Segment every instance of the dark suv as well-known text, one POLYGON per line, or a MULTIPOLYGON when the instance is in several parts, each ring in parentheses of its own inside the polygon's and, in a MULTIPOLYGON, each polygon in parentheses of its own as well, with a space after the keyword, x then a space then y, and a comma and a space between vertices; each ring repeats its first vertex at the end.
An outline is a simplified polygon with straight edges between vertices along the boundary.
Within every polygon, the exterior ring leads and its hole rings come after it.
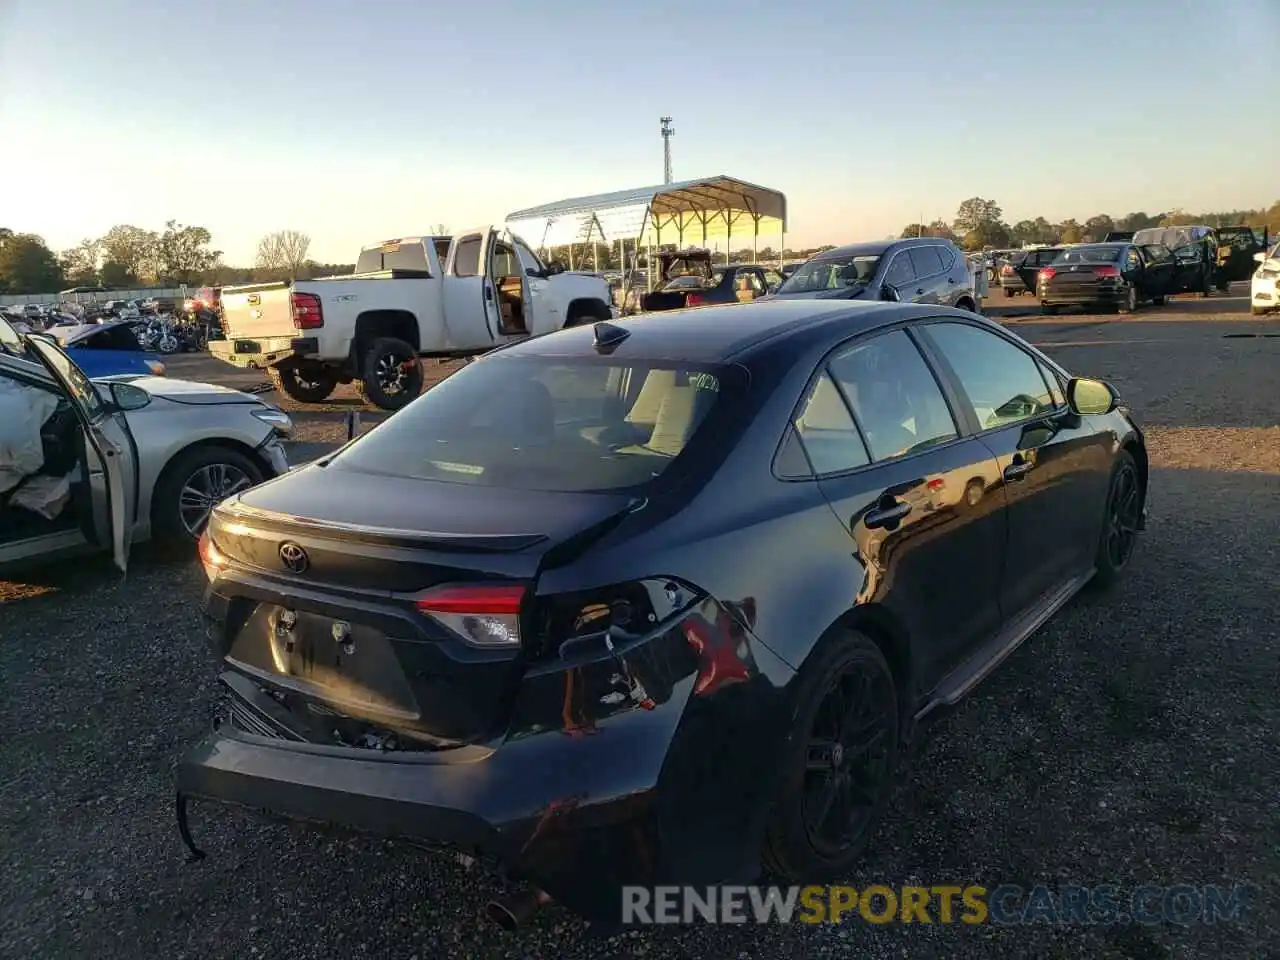
POLYGON ((888 300, 949 306, 976 312, 978 301, 973 272, 961 251, 951 241, 930 237, 864 242, 835 248, 818 255, 803 264, 783 283, 774 296, 781 298, 888 300))

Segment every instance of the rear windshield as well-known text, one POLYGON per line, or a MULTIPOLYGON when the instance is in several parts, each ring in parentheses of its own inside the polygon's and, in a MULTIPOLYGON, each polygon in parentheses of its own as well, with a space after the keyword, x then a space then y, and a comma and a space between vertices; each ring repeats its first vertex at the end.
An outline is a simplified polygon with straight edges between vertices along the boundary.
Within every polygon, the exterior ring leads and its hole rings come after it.
POLYGON ((429 267, 422 243, 417 241, 400 244, 387 244, 380 247, 369 248, 361 252, 354 271, 356 274, 400 269, 404 270, 427 271, 429 267))
POLYGON ((1117 261, 1124 247, 1120 246, 1101 246, 1097 247, 1079 247, 1062 251, 1053 262, 1054 264, 1091 263, 1113 263, 1117 261))
POLYGON ((497 355, 466 366, 336 456, 334 465, 383 474, 481 486, 565 492, 614 490, 643 487, 658 478, 697 440, 699 429, 720 400, 722 384, 733 369, 654 361, 611 362, 608 358, 516 357, 497 355))

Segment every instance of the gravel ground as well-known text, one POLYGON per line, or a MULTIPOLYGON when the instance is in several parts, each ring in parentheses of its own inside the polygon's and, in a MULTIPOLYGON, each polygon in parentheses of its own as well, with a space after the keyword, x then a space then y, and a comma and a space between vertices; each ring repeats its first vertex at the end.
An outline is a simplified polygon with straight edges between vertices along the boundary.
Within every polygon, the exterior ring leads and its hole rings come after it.
MULTIPOLYGON (((123 583, 102 564, 63 568, 25 584, 0 583, 0 719, 8 733, 0 749, 0 957, 214 957, 809 958, 817 956, 1075 958, 1274 957, 1280 940, 1280 735, 1278 629, 1280 614, 1280 337, 1280 324, 1081 320, 1017 325, 1070 368, 1113 379, 1149 427, 1153 469, 1150 528, 1119 592, 1079 597, 1021 649, 925 740, 854 885, 915 883, 1256 884, 1258 893, 1245 924, 1213 927, 871 926, 665 929, 600 941, 558 908, 546 911, 518 938, 479 922, 478 905, 499 890, 493 881, 398 844, 330 836, 209 806, 193 806, 193 825, 210 859, 187 866, 173 826, 171 769, 182 748, 206 729, 212 674, 197 617, 201 575, 196 565, 140 557, 123 583)), ((316 408, 318 425, 342 419, 342 403, 316 408)))

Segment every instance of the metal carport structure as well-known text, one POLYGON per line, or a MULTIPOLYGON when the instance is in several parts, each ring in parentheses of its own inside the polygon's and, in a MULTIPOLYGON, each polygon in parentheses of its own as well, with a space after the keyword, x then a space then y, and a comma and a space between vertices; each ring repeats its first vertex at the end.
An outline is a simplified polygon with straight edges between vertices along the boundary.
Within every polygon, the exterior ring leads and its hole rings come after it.
POLYGON ((758 250, 759 234, 777 232, 785 246, 786 200, 784 193, 724 175, 569 199, 510 213, 506 219, 507 226, 530 242, 544 248, 569 245, 619 242, 624 273, 627 267, 626 242, 634 241, 635 248, 673 243, 683 247, 693 234, 705 248, 710 238, 724 237, 729 251, 733 236, 749 230, 754 250, 758 250))

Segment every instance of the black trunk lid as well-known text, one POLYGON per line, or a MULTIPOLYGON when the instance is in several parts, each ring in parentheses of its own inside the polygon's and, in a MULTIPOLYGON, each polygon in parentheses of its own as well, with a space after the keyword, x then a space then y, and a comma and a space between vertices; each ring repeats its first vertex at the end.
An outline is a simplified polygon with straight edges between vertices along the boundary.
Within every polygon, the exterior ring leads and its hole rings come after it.
POLYGON ((209 612, 222 623, 220 651, 228 666, 261 682, 298 718, 297 733, 305 739, 339 743, 392 741, 418 749, 478 742, 501 732, 528 658, 523 645, 480 648, 457 631, 458 617, 439 617, 420 609, 424 599, 466 585, 526 592, 517 618, 524 643, 530 639, 529 601, 539 571, 550 551, 585 542, 633 509, 630 495, 517 491, 372 474, 316 464, 259 487, 216 509, 208 534, 221 568, 210 589, 209 612))

